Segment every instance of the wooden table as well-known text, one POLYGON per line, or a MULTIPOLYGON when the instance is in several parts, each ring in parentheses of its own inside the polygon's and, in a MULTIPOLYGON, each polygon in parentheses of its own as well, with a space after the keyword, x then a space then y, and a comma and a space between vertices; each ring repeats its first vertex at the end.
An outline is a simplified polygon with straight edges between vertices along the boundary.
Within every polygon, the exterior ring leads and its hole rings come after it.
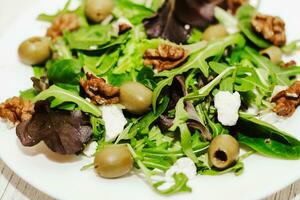
MULTIPOLYGON (((51 200, 54 199, 41 192, 30 185, 20 178, 15 174, 0 160, 0 168, 1 172, 0 177, 0 192, 1 200, 12 200, 10 199, 19 200, 23 200, 27 199, 34 200, 51 200)), ((1 34, 5 33, 5 28, 10 25, 14 18, 21 12, 33 5, 37 0, 1 0, 0 5, 0 38, 1 34)), ((300 196, 296 197, 297 194, 300 194, 300 179, 299 181, 274 194, 264 200, 288 200, 292 199, 296 196, 295 200, 300 199, 300 196)))

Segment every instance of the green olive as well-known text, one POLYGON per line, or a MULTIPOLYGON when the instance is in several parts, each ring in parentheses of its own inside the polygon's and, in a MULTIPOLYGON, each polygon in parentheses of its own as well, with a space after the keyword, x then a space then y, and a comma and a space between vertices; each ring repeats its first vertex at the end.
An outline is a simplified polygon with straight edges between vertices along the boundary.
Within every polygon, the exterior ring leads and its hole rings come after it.
POLYGON ((282 60, 282 52, 280 48, 275 46, 272 46, 268 48, 261 51, 261 55, 263 55, 267 57, 271 60, 272 63, 277 64, 281 62, 282 60))
POLYGON ((104 19, 109 15, 111 14, 114 7, 114 3, 113 0, 87 0, 86 2, 85 9, 85 13, 88 19, 93 22, 98 23, 102 21, 104 19))
POLYGON ((127 82, 120 87, 120 103, 130 112, 134 114, 140 115, 146 112, 149 108, 151 104, 152 98, 152 91, 143 85, 139 83, 135 82, 127 82))
POLYGON ((50 42, 49 38, 45 37, 32 37, 22 42, 18 49, 18 52, 20 60, 25 64, 30 65, 40 64, 46 61, 51 55, 50 42))
POLYGON ((230 135, 227 135, 223 134, 225 135, 220 135, 214 138, 211 143, 209 147, 208 152, 209 159, 212 165, 217 168, 220 169, 225 169, 233 165, 236 161, 239 155, 239 144, 235 138, 230 135))
POLYGON ((216 24, 218 25, 212 25, 207 28, 203 33, 203 40, 209 41, 222 38, 228 35, 228 33, 224 25, 220 24, 216 24))
POLYGON ((129 150, 127 146, 125 145, 110 145, 112 146, 107 146, 103 149, 97 153, 96 153, 94 161, 94 166, 96 171, 101 177, 108 178, 115 178, 120 177, 126 174, 132 169, 133 165, 133 159, 129 150))

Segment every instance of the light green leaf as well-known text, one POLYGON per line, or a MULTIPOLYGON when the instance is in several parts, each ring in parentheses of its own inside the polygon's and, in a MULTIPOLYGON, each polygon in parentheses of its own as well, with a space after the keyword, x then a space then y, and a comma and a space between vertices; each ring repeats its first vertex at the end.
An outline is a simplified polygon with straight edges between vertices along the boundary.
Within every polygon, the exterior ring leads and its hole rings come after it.
POLYGON ((44 91, 38 94, 33 100, 33 102, 36 102, 40 100, 45 100, 51 97, 52 97, 56 98, 54 99, 55 105, 59 105, 65 102, 72 102, 76 104, 77 104, 78 108, 79 109, 85 112, 92 114, 97 117, 101 116, 101 112, 99 108, 98 108, 94 105, 81 97, 69 91, 63 89, 54 85, 51 86, 51 87, 44 91))

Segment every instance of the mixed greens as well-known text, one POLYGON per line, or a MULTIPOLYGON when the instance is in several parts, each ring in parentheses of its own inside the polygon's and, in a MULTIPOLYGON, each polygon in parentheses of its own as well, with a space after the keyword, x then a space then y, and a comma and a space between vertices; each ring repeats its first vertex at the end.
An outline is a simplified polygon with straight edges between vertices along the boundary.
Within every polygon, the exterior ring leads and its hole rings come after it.
MULTIPOLYGON (((32 118, 21 122, 17 127, 17 135, 24 146, 32 146, 43 140, 51 150, 63 154, 78 154, 83 151, 86 156, 96 157, 93 165, 99 175, 106 178, 116 178, 128 173, 133 167, 140 170, 154 190, 162 194, 171 194, 179 192, 190 192, 191 188, 187 184, 189 179, 198 175, 217 175, 232 172, 238 175, 242 173, 244 168, 243 160, 254 153, 281 159, 300 159, 300 141, 294 137, 260 119, 261 114, 273 112, 272 93, 275 86, 291 86, 300 72, 300 67, 292 66, 286 68, 280 67, 282 61, 279 54, 273 59, 273 54, 260 54, 260 50, 271 47, 271 43, 253 30, 251 20, 258 12, 256 8, 246 3, 239 8, 235 16, 226 11, 226 1, 211 5, 209 0, 197 3, 192 8, 186 1, 164 0, 141 1, 127 0, 89 0, 80 2, 78 9, 69 10, 70 0, 64 8, 53 15, 41 14, 37 19, 49 22, 54 26, 57 17, 69 14, 77 16, 80 26, 73 30, 70 24, 62 31, 60 36, 49 41, 49 48, 44 40, 31 40, 43 43, 38 52, 43 52, 32 57, 26 45, 19 49, 20 58, 24 62, 34 66, 33 88, 21 92, 20 98, 35 104, 32 118), (156 64, 164 67, 178 60, 168 49, 164 58, 162 54, 163 47, 186 53, 175 67, 159 71, 154 69, 156 64), (240 145, 249 147, 251 151, 239 156, 240 145), (97 149, 90 154, 84 152, 93 145, 97 149), (196 8, 208 11, 194 16, 196 8), (145 65, 145 58, 149 58, 153 65, 145 65), (150 57, 144 52, 153 53, 150 57), (93 85, 94 81, 100 85, 93 85), (97 90, 99 94, 92 93, 97 90)), ((281 53, 291 53, 299 48, 299 40, 287 45, 275 48, 281 53)))

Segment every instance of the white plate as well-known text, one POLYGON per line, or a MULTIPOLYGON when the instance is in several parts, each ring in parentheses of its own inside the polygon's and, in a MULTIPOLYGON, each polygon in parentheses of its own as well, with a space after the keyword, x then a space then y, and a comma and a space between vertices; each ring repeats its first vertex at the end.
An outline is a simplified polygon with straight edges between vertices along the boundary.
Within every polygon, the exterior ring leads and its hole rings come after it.
MULTIPOLYGON (((120 179, 110 180, 103 179, 96 176, 93 170, 79 171, 82 166, 91 162, 89 159, 72 156, 59 156, 52 153, 42 144, 32 148, 26 148, 22 147, 16 136, 14 128, 9 130, 3 122, 0 126, 0 155, 2 160, 17 174, 35 187, 55 198, 75 200, 76 199, 96 199, 115 200, 119 199, 142 200, 154 200, 167 199, 167 197, 156 194, 142 178, 135 175, 125 177, 120 179)), ((258 155, 255 155, 245 160, 245 170, 243 174, 237 177, 232 174, 228 174, 220 176, 200 176, 190 182, 194 192, 187 194, 181 194, 169 197, 168 198, 173 200, 210 199, 258 199, 277 191, 300 178, 300 161, 289 161, 266 158, 258 155)), ((17 48, 21 41, 33 35, 44 35, 48 25, 35 21, 36 16, 40 13, 44 11, 52 12, 63 6, 64 1, 58 0, 52 0, 50 1, 42 0, 36 6, 27 12, 22 14, 20 18, 11 26, 0 40, 0 85, 1 91, 0 100, 1 102, 7 98, 18 94, 19 90, 25 89, 31 87, 31 82, 29 78, 32 74, 30 67, 18 63, 17 48)), ((293 0, 285 0, 284 3, 280 0, 262 0, 261 10, 267 13, 279 15, 286 21, 289 40, 300 38, 300 28, 298 20, 300 16, 299 8, 300 2, 293 0)), ((285 122, 277 125, 280 127, 300 138, 300 125, 299 123, 300 113, 299 109, 292 118, 285 122)))

